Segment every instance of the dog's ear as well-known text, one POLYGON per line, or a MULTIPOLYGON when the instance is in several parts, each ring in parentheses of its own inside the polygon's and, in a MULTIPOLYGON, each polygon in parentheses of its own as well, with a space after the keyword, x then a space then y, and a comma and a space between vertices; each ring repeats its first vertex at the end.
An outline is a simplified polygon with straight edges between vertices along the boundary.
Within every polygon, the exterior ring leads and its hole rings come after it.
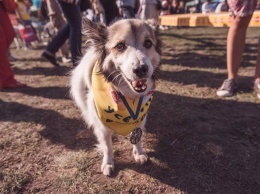
POLYGON ((94 49, 96 59, 98 60, 100 64, 102 64, 106 56, 106 51, 105 46, 107 41, 108 33, 107 27, 104 25, 99 23, 95 23, 87 19, 84 19, 82 23, 82 34, 86 36, 86 43, 87 49, 89 48, 94 49))
POLYGON ((161 52, 162 42, 159 37, 159 24, 157 20, 153 19, 149 19, 144 22, 146 23, 151 27, 155 34, 156 39, 156 43, 155 48, 157 52, 161 55, 162 51, 161 52))
POLYGON ((85 35, 86 35, 86 43, 88 47, 92 47, 97 51, 102 51, 105 49, 104 47, 107 41, 108 31, 107 32, 107 27, 104 25, 99 23, 95 23, 89 20, 90 19, 84 19, 82 23, 82 34, 85 35))

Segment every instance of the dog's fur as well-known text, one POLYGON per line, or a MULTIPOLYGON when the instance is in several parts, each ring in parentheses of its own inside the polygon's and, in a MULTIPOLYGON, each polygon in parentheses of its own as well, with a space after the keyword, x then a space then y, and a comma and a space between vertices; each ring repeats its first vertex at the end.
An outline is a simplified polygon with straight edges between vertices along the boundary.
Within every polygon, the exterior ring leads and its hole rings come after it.
MULTIPOLYGON (((114 168, 112 145, 112 130, 102 123, 98 116, 93 97, 91 78, 93 68, 97 61, 102 73, 108 81, 113 83, 114 88, 125 96, 133 100, 138 96, 144 96, 154 87, 154 83, 159 71, 161 50, 161 42, 158 37, 158 32, 154 21, 149 21, 145 22, 138 19, 128 19, 126 20, 120 20, 108 27, 101 24, 95 24, 88 20, 85 24, 86 28, 82 31, 88 39, 88 50, 78 66, 72 71, 71 82, 71 94, 77 105, 80 109, 83 117, 87 124, 93 128, 103 154, 103 160, 101 168, 104 175, 111 175, 114 168), (139 90, 134 89, 133 82, 146 79, 146 88, 137 86, 139 90), (141 68, 146 65, 145 71, 141 68)), ((142 164, 148 161, 148 156, 144 153, 141 141, 132 147, 135 160, 142 164)), ((146 118, 142 122, 140 128, 144 129, 146 118)))

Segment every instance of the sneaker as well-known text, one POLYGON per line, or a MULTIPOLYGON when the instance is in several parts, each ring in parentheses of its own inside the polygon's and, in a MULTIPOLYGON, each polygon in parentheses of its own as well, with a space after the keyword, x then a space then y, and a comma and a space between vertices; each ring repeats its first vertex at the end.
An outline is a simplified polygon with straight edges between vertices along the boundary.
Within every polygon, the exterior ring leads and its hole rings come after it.
POLYGON ((72 62, 70 58, 66 56, 63 56, 62 58, 62 62, 65 63, 71 63, 72 62))
POLYGON ((46 53, 47 52, 43 52, 42 55, 42 57, 49 61, 51 64, 57 67, 61 66, 56 62, 56 61, 55 57, 51 55, 46 53))
POLYGON ((238 87, 236 82, 235 79, 228 79, 224 80, 224 81, 222 85, 217 91, 217 95, 220 97, 228 97, 233 95, 235 91, 238 87))
POLYGON ((257 79, 254 83, 254 90, 256 91, 257 95, 257 96, 260 100, 260 79, 257 79))

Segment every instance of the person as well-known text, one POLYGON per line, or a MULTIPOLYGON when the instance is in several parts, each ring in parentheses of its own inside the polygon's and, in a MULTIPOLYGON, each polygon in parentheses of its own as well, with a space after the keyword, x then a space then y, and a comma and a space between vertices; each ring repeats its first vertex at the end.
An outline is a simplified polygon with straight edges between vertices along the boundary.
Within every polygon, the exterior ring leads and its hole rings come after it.
POLYGON ((10 65, 10 63, 8 60, 8 50, 10 45, 13 41, 15 36, 15 32, 13 28, 10 20, 6 11, 5 10, 1 0, 0 1, 0 51, 0 89, 9 88, 19 88, 26 87, 26 84, 19 82, 14 78, 14 74, 10 65))
MULTIPOLYGON (((228 32, 227 41, 227 64, 228 78, 224 81, 222 85, 217 91, 217 96, 223 97, 232 96, 238 87, 237 80, 237 76, 242 57, 243 52, 245 43, 246 33, 249 23, 251 19, 257 3, 257 0, 239 0, 239 3, 237 3, 237 0, 228 0, 229 7, 231 11, 232 15, 232 22, 228 32)), ((254 80, 254 88, 257 94, 257 97, 260 98, 260 39, 258 45, 258 51, 257 56, 255 73, 254 80)))
POLYGON ((211 0, 206 0, 202 5, 201 9, 203 14, 210 13, 214 12, 213 6, 211 2, 211 0))
POLYGON ((32 49, 33 48, 31 43, 34 41, 38 40, 36 29, 33 27, 29 9, 30 5, 28 1, 24 0, 15 0, 17 7, 16 11, 17 19, 20 25, 18 25, 18 28, 20 32, 22 38, 26 49, 28 48, 32 49), (25 28, 29 29, 31 38, 26 38, 25 31, 26 31, 25 28))
POLYGON ((135 16, 135 10, 136 0, 119 0, 119 10, 120 16, 121 14, 123 18, 134 18, 135 16))
POLYGON ((119 18, 119 12, 118 7, 116 3, 116 0, 100 0, 100 2, 102 5, 104 9, 105 13, 105 16, 106 20, 105 18, 106 25, 109 25, 115 21, 119 18))
POLYGON ((170 8, 170 14, 178 14, 179 12, 179 8, 178 10, 179 4, 177 0, 172 0, 172 2, 170 8))
POLYGON ((185 2, 182 0, 178 1, 180 0, 172 0, 170 7, 170 14, 184 14, 185 12, 185 2))
POLYGON ((106 25, 106 15, 105 10, 100 0, 91 0, 92 7, 94 12, 94 20, 95 22, 99 22, 106 25))
POLYGON ((195 13, 201 13, 201 7, 202 5, 201 0, 194 0, 195 8, 195 13))
POLYGON ((158 0, 140 0, 140 8, 139 15, 140 19, 145 20, 149 19, 153 19, 157 21, 159 20, 159 16, 161 7, 159 8, 159 4, 161 6, 161 2, 158 0))
POLYGON ((36 10, 39 10, 40 6, 42 0, 31 0, 32 4, 36 10))
MULTIPOLYGON (((57 1, 52 0, 48 0, 46 1, 47 7, 48 15, 51 23, 54 28, 57 33, 61 28, 65 26, 67 22, 63 14, 57 1)), ((62 56, 62 59, 63 63, 67 63, 71 62, 70 58, 69 57, 69 44, 67 39, 65 42, 60 48, 62 56)))
POLYGON ((64 27, 59 30, 57 34, 47 46, 42 54, 42 57, 46 59, 53 65, 57 67, 61 65, 56 61, 55 54, 64 43, 69 38, 70 49, 71 53, 71 58, 73 66, 76 66, 82 56, 81 50, 82 40, 82 36, 81 32, 82 28, 82 21, 80 5, 73 2, 78 2, 79 1, 59 0, 58 1, 62 10, 67 21, 67 23, 64 27))
POLYGON ((215 13, 227 12, 229 10, 229 6, 228 5, 227 0, 220 0, 220 2, 217 6, 215 10, 215 13))
POLYGON ((161 16, 164 15, 169 15, 170 13, 170 2, 167 0, 162 0, 161 4, 162 6, 160 14, 161 16))
POLYGON ((184 14, 185 12, 185 4, 184 0, 180 0, 179 2, 178 11, 179 14, 184 14))

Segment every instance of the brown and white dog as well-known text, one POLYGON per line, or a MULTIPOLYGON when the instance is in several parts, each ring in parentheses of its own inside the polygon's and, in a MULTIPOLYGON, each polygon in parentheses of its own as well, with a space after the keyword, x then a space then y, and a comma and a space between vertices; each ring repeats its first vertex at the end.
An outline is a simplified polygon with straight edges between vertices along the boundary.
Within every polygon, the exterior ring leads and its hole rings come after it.
POLYGON ((159 71, 161 50, 161 43, 155 23, 151 21, 146 22, 138 19, 127 19, 125 20, 120 20, 107 27, 101 24, 96 24, 89 21, 86 22, 86 27, 83 33, 87 36, 88 49, 78 66, 72 71, 71 82, 71 94, 77 105, 80 109, 83 117, 89 127, 92 127, 99 143, 99 147, 103 153, 103 160, 101 168, 104 175, 111 175, 114 168, 112 145, 112 138, 111 136, 113 132, 123 135, 130 135, 130 140, 133 145, 133 154, 136 161, 142 164, 147 162, 148 158, 142 147, 141 137, 146 121, 146 112, 149 107, 152 100, 152 93, 154 89, 156 79, 159 71))

